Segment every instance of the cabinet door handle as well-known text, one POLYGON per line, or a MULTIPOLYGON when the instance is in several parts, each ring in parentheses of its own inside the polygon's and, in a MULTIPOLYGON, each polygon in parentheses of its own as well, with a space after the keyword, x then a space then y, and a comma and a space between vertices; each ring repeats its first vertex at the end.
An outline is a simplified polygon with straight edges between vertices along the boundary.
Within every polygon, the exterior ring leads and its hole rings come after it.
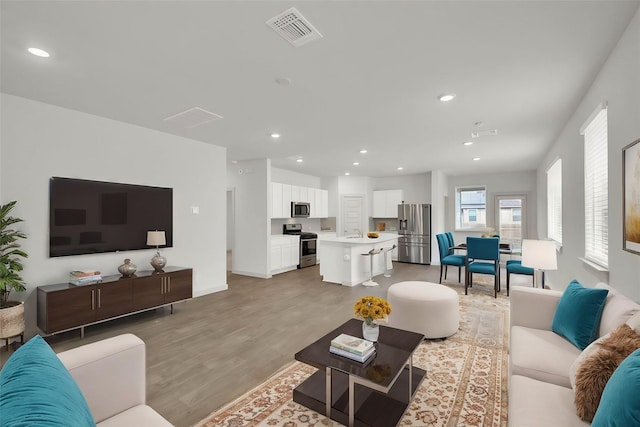
POLYGON ((171 291, 171 277, 167 277, 167 281, 168 289, 167 293, 170 293, 171 291))
POLYGON ((101 308, 101 289, 98 289, 98 294, 97 292, 98 298, 98 308, 101 308))
POLYGON ((95 310, 95 290, 92 290, 91 293, 91 309, 94 310, 95 310))
POLYGON ((165 278, 161 277, 161 294, 162 294, 166 293, 164 291, 164 279, 165 278))

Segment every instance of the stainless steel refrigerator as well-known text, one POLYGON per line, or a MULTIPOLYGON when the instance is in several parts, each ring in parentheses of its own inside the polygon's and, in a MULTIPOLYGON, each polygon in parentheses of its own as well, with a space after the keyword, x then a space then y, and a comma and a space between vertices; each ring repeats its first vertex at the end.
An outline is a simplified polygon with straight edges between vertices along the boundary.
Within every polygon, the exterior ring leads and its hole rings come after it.
POLYGON ((431 260, 431 204, 398 204, 399 237, 398 242, 398 261, 402 262, 422 264, 430 264, 431 260))

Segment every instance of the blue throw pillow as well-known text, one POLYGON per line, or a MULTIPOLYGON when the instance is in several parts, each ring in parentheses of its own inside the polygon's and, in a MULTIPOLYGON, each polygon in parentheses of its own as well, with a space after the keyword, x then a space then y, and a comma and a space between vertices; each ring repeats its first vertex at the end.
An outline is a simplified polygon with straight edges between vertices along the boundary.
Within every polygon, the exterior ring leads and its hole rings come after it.
POLYGON ((77 384, 60 360, 46 342, 38 335, 19 348, 8 360, 0 373, 0 419, 2 427, 51 426, 95 426, 95 422, 86 402, 77 384))
POLYGON ((552 322, 552 331, 564 337, 581 350, 585 349, 590 343, 596 339, 598 334, 601 316, 605 305, 608 293, 608 289, 592 288, 586 288, 574 279, 569 285, 561 297, 552 322))
POLYGON ((635 351, 624 360, 614 372, 605 387, 597 410, 591 425, 594 427, 619 427, 636 426, 640 425, 640 393, 636 392, 640 389, 640 349, 635 351))

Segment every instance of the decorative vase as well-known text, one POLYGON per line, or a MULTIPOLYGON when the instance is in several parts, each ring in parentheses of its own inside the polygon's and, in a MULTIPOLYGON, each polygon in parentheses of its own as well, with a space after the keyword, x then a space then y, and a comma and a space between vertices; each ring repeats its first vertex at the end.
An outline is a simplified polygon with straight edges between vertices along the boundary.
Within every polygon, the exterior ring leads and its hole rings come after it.
POLYGON ((166 258, 160 255, 159 250, 151 260, 150 263, 154 268, 156 272, 163 272, 163 269, 166 264, 166 258))
POLYGON ((18 336, 23 336, 25 330, 24 311, 24 303, 17 301, 8 301, 6 308, 0 308, 0 339, 6 339, 18 336))
POLYGON ((137 268, 135 264, 131 263, 131 259, 124 259, 124 264, 123 264, 118 267, 118 271, 122 274, 123 277, 128 277, 132 275, 136 272, 137 268))
POLYGON ((369 325, 365 320, 362 325, 363 337, 365 339, 369 341, 376 342, 377 342, 379 335, 379 326, 376 324, 372 322, 369 325))

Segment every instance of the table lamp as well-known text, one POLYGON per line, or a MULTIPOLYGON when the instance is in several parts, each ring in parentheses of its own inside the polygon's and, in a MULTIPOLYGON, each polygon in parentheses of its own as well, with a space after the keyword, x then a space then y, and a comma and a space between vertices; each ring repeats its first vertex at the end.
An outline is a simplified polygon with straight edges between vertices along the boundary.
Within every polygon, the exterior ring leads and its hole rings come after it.
POLYGON ((522 242, 522 258, 521 262, 522 266, 529 267, 534 269, 534 287, 538 287, 538 283, 542 288, 542 274, 544 270, 557 270, 557 263, 556 246, 555 242, 548 240, 530 240, 524 239, 522 242))
POLYGON ((166 244, 165 231, 154 231, 148 231, 147 236, 147 246, 156 246, 156 255, 151 259, 150 263, 154 268, 156 272, 163 272, 163 268, 166 264, 166 259, 160 255, 158 247, 166 244))

